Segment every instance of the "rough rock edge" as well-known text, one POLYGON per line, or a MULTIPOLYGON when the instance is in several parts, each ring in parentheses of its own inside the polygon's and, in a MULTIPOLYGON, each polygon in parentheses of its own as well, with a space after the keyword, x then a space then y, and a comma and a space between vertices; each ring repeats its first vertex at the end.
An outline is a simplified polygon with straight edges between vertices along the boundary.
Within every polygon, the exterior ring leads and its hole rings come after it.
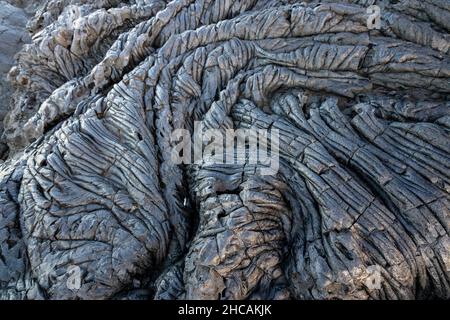
POLYGON ((450 297, 449 210, 450 173, 449 116, 450 71, 448 1, 398 1, 383 8, 381 31, 367 30, 367 6, 370 1, 328 1, 294 4, 283 1, 143 1, 127 3, 78 1, 48 2, 47 12, 35 15, 33 43, 25 47, 10 75, 16 89, 13 116, 5 135, 10 148, 10 158, 1 166, 0 193, 0 294, 1 298, 92 299, 124 298, 189 299, 401 299, 450 297), (252 127, 280 129, 281 168, 276 176, 257 176, 255 166, 172 165, 170 133, 175 128, 192 129, 193 120, 201 120, 206 128, 252 127), (77 291, 67 287, 68 269, 75 265, 82 269, 82 287, 77 291), (381 287, 374 289, 366 284, 373 266, 381 273, 381 287), (12 126, 25 124, 23 131, 12 126))

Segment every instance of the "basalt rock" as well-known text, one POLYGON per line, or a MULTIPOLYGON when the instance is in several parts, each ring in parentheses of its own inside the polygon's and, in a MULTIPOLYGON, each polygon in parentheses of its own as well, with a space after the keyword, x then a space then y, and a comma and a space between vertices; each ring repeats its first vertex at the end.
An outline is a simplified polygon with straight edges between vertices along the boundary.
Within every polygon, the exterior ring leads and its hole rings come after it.
MULTIPOLYGON (((7 80, 7 73, 14 64, 14 57, 17 52, 21 50, 24 44, 31 42, 31 38, 26 30, 27 16, 26 12, 21 8, 14 6, 9 3, 2 0, 0 3, 0 42, 1 46, 0 55, 0 137, 3 132, 3 121, 9 109, 12 93, 13 92, 9 83, 7 80)), ((6 156, 7 147, 5 141, 1 140, 0 143, 0 160, 6 156)))
POLYGON ((9 149, 8 159, 0 166, 0 298, 11 299, 383 299, 450 298, 450 2, 446 0, 353 1, 223 0, 102 0, 50 0, 28 21, 33 43, 24 46, 8 76, 16 91, 3 138, 9 149), (259 164, 175 164, 171 157, 176 142, 170 136, 175 129, 194 131, 195 120, 208 129, 254 128, 279 131, 279 169, 274 175, 258 175, 259 164), (372 27, 373 12, 367 8, 375 3, 380 9, 380 25, 372 27), (71 285, 76 273, 78 285, 71 285))

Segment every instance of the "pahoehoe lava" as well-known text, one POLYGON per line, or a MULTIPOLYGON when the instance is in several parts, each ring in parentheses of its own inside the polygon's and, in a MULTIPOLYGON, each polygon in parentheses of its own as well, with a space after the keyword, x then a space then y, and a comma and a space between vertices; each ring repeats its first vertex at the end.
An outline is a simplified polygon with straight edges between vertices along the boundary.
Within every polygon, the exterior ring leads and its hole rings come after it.
POLYGON ((294 1, 284 0, 49 0, 35 14, 28 24, 32 40, 21 49, 9 76, 14 91, 2 138, 7 147, 0 169, 0 299, 450 299, 450 0, 371 1, 367 0, 294 1), (171 134, 176 128, 192 131, 196 120, 206 129, 256 128, 280 130, 280 165, 276 175, 257 175, 258 165, 173 164, 171 134), (380 5, 381 26, 377 29, 368 28, 368 5, 380 5), (67 285, 73 266, 80 269, 81 285, 75 290, 67 285), (374 269, 379 273, 379 286, 367 285, 374 269))

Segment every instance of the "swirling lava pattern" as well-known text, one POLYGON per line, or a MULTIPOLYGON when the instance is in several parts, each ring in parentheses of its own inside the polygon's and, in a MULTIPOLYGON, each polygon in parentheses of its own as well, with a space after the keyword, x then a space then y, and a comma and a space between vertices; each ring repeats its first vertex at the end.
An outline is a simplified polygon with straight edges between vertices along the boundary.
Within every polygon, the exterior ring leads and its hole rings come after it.
POLYGON ((450 56, 450 6, 448 0, 413 0, 389 1, 381 10, 381 28, 368 30, 368 1, 198 0, 138 0, 124 1, 50 0, 30 23, 34 42, 24 47, 9 75, 16 89, 4 136, 9 146, 9 158, 0 168, 0 297, 12 299, 183 299, 387 299, 450 298, 450 56), (182 128, 192 131, 194 121, 201 121, 206 129, 255 128, 280 130, 280 166, 276 175, 255 175, 258 165, 173 164, 171 132, 182 128), (81 270, 81 288, 74 290, 66 285, 71 265, 81 270), (367 284, 374 267, 379 271, 380 285, 376 288, 367 284))

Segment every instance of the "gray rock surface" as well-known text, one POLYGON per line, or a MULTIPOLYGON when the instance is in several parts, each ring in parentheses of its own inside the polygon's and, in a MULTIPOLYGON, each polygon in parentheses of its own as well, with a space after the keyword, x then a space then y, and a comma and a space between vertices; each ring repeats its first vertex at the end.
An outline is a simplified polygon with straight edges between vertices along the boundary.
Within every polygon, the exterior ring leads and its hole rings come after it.
POLYGON ((229 0, 146 0, 126 1, 50 0, 28 22, 34 41, 23 48, 9 76, 14 88, 14 100, 5 123, 4 141, 9 147, 9 157, 0 167, 0 299, 381 299, 450 298, 450 0, 345 1, 229 0), (174 164, 170 156, 175 143, 170 137, 175 128, 193 131, 194 121, 200 121, 206 129, 255 128, 280 131, 280 168, 276 175, 256 175, 259 165, 174 164), (372 13, 366 9, 374 3, 381 8, 381 26, 370 28, 372 13))
MULTIPOLYGON (((3 121, 11 103, 11 97, 12 89, 7 79, 8 70, 15 64, 14 55, 21 50, 24 44, 32 41, 26 29, 26 24, 28 20, 27 14, 20 8, 14 6, 2 0, 0 3, 0 41, 1 45, 0 56, 0 136, 3 131, 3 121)), ((7 148, 5 143, 1 140, 0 145, 0 156, 1 158, 7 148)))

